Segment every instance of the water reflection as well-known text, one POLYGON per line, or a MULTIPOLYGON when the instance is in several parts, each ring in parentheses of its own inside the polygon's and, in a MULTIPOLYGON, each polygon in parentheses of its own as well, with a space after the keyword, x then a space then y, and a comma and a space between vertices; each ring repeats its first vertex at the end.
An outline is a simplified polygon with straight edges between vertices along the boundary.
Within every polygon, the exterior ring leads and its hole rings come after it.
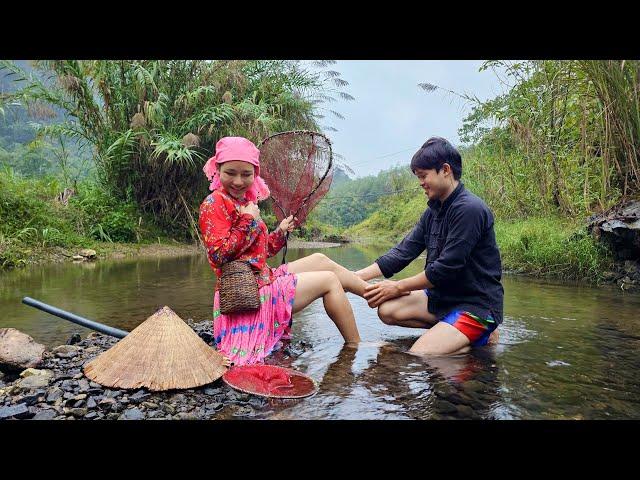
MULTIPOLYGON (((425 358, 405 353, 423 330, 384 326, 362 298, 349 294, 364 343, 356 350, 344 346, 337 330, 318 300, 294 317, 292 332, 295 344, 303 341, 308 347, 290 357, 281 354, 273 360, 307 373, 320 383, 320 392, 311 398, 291 401, 263 401, 256 410, 258 418, 432 419, 436 418, 481 419, 628 419, 640 416, 640 323, 636 317, 640 307, 640 295, 609 287, 592 287, 506 276, 505 281, 505 318, 497 345, 473 350, 470 354, 455 357, 425 358)), ((75 330, 85 335, 90 331, 19 303, 26 295, 123 330, 131 330, 160 307, 167 304, 184 319, 211 320, 213 275, 203 255, 175 258, 50 265, 0 273, 0 327, 16 327, 50 347, 64 343, 75 330)), ((362 268, 386 251, 388 246, 351 246, 317 250, 289 250, 290 261, 319 251, 352 270, 362 268)), ((423 268, 424 259, 415 260, 398 278, 414 275, 423 268)), ((276 267, 279 257, 268 262, 276 267)))

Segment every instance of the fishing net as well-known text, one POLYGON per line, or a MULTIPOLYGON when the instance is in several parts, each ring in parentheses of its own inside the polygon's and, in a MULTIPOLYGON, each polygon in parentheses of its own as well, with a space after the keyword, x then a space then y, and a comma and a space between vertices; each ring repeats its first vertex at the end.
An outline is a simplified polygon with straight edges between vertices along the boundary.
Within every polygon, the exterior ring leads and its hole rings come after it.
MULTIPOLYGON (((260 150, 261 174, 269 187, 275 208, 274 212, 279 222, 292 214, 297 220, 296 225, 302 224, 310 212, 330 189, 334 168, 331 144, 327 137, 317 132, 299 130, 279 133, 266 138, 257 146, 260 150)), ((286 245, 282 262, 285 263, 286 245)))
POLYGON ((222 377, 223 381, 231 387, 243 392, 266 397, 287 398, 300 398, 310 396, 317 392, 317 386, 313 379, 297 371, 273 365, 252 365, 236 366, 227 371, 222 377))

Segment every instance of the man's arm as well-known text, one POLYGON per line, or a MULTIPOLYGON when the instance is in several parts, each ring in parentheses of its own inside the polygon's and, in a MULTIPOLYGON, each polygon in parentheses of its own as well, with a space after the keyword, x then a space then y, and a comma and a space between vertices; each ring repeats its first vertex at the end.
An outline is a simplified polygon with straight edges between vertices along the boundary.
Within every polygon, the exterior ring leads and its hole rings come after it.
POLYGON ((377 263, 374 263, 369 266, 354 273, 358 276, 363 280, 366 281, 379 277, 383 275, 377 263))
POLYGON ((377 307, 382 303, 388 300, 401 296, 410 294, 413 290, 421 290, 425 288, 433 288, 434 286, 427 277, 425 272, 423 271, 414 276, 397 281, 386 280, 376 284, 365 287, 364 297, 371 308, 377 307))

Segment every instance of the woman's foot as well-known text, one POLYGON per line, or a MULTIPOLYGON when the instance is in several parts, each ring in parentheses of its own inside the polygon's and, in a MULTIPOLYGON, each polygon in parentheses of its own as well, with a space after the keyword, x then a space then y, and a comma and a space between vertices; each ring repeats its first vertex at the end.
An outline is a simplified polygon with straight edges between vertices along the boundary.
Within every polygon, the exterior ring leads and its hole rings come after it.
POLYGON ((223 363, 222 361, 223 366, 228 367, 229 367, 233 366, 233 362, 227 357, 223 355, 223 363))

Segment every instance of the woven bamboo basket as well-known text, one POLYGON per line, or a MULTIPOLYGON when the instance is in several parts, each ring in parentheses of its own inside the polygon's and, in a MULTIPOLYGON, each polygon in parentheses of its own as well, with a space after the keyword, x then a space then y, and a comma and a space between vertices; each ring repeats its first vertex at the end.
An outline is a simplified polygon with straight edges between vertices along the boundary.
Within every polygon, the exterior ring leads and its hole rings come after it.
POLYGON ((193 388, 213 382, 222 376, 228 370, 223 364, 223 356, 204 342, 175 312, 165 305, 111 348, 89 362, 84 367, 84 374, 90 379, 106 387, 129 389, 146 388, 153 391, 193 388))
POLYGON ((220 310, 222 314, 234 313, 259 309, 260 305, 259 290, 256 277, 251 267, 248 263, 240 261, 232 261, 223 265, 221 269, 221 276, 219 280, 219 289, 220 310))

